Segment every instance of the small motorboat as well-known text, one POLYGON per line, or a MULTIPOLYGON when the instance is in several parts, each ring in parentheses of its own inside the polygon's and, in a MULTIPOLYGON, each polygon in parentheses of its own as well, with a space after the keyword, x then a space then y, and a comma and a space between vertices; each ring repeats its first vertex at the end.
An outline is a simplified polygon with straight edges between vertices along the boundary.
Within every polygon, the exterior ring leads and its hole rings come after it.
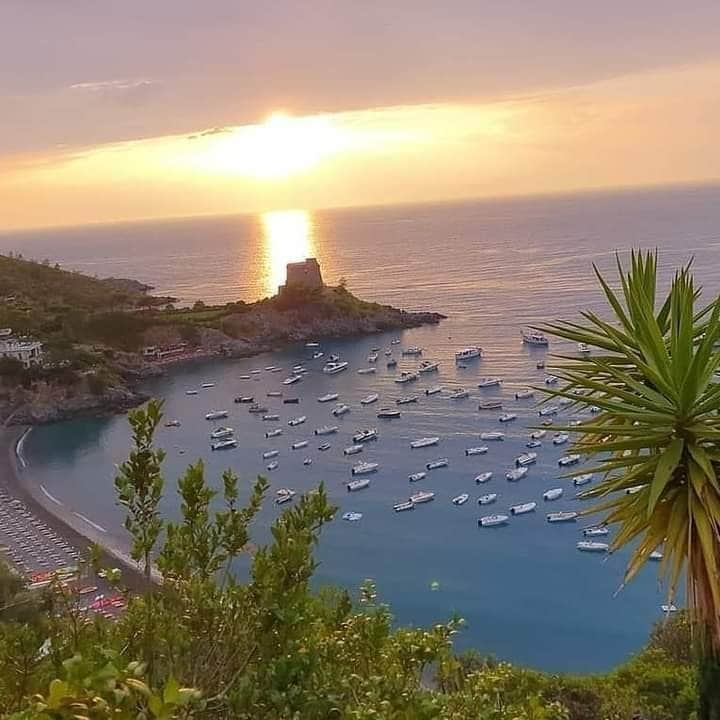
POLYGON ((316 348, 320 347, 320 343, 316 341, 309 341, 304 344, 308 348, 316 348))
POLYGON ((188 395, 192 396, 193 395, 197 395, 199 391, 191 389, 185 391, 185 394, 188 395))
POLYGON ((422 355, 422 348, 415 346, 411 346, 400 351, 403 356, 418 356, 422 355))
POLYGON ((459 506, 465 504, 469 499, 469 494, 463 493, 451 499, 453 504, 459 506))
POLYGON ((237 446, 237 440, 233 438, 229 438, 211 444, 211 448, 213 451, 233 448, 237 446))
POLYGON ((374 367, 370 367, 366 368, 361 368, 357 370, 357 373, 363 375, 376 373, 376 368, 374 367))
POLYGON ((328 393, 317 398, 318 402, 323 403, 331 402, 337 400, 339 396, 338 393, 328 393))
POLYGON ((482 517, 478 520, 479 526, 484 527, 491 527, 505 525, 509 520, 509 516, 502 514, 495 514, 482 517))
POLYGON ((483 484, 489 481, 493 476, 493 471, 488 471, 479 474, 475 478, 476 484, 483 484))
POLYGON ((537 460, 537 453, 533 452, 527 452, 529 453, 524 453, 517 457, 515 461, 516 466, 521 467, 528 466, 534 464, 537 460))
POLYGON ((291 447, 294 450, 300 449, 308 446, 308 441, 306 440, 301 440, 303 441, 298 441, 292 444, 291 447))
POLYGON ((591 348, 587 344, 583 342, 579 342, 577 346, 578 353, 582 354, 580 355, 585 355, 590 354, 591 350, 591 348))
POLYGON ((563 488, 553 488, 548 490, 543 493, 543 499, 546 501, 553 501, 557 500, 562 497, 563 493, 563 488))
POLYGON ((504 413, 498 418, 498 422, 505 423, 513 421, 517 419, 517 414, 513 413, 504 413))
POLYGON ((479 437, 481 440, 488 441, 503 441, 505 438, 505 434, 500 431, 491 431, 489 432, 482 432, 479 437))
POLYGON ((506 478, 508 481, 515 482, 520 480, 524 478, 528 473, 528 467, 520 467, 511 470, 506 473, 506 478))
POLYGON ((378 419, 395 419, 401 417, 401 413, 398 409, 385 408, 381 408, 377 415, 378 419))
POLYGON ((338 426, 334 426, 324 425, 314 430, 314 434, 317 436, 330 435, 338 432, 338 426))
POLYGON ((390 356, 392 355, 392 351, 390 348, 386 348, 388 349, 385 349, 384 354, 386 356, 390 356))
POLYGON ((548 513, 546 517, 548 523, 554 523, 573 522, 578 518, 578 513, 574 511, 560 511, 556 512, 548 513))
POLYGON ((267 451, 266 451, 262 453, 263 460, 264 459, 270 459, 279 455, 279 450, 275 449, 267 451))
POLYGON ((181 427, 181 422, 178 420, 170 420, 163 425, 167 428, 176 428, 181 427))
POLYGON ((434 361, 426 361, 422 361, 417 371, 421 374, 425 374, 438 371, 439 367, 439 363, 434 361))
POLYGON ((361 452, 365 449, 365 445, 351 445, 350 447, 346 447, 343 451, 343 455, 356 455, 361 452))
POLYGON ((399 338, 396 338, 391 340, 391 345, 399 345, 401 341, 400 340, 399 338))
POLYGON ((287 398, 283 399, 283 404, 299 404, 299 398, 287 398))
POLYGON ((353 480, 347 483, 346 487, 349 492, 362 490, 370 486, 370 480, 366 478, 361 478, 363 479, 353 480))
POLYGON ((388 360, 386 363, 386 367, 387 369, 391 369, 397 367, 397 360, 393 359, 388 360))
POLYGON ((351 512, 353 511, 344 513, 341 517, 344 521, 355 522, 359 521, 363 517, 362 513, 358 512, 351 512))
POLYGON ((319 451, 324 452, 330 449, 331 447, 330 443, 324 443, 317 447, 319 451))
POLYGON ((327 362, 323 368, 323 373, 330 375, 337 374, 345 370, 349 367, 349 363, 346 361, 332 361, 327 362))
POLYGON ((596 537, 607 536, 609 533, 609 528, 602 526, 594 527, 585 528, 582 532, 585 537, 596 537))
POLYGON ((545 369, 545 362, 542 360, 541 360, 536 363, 536 369, 540 370, 545 369))
POLYGON ((468 456, 482 455, 487 453, 489 449, 487 446, 478 446, 465 449, 465 455, 468 456))
POLYGON ((595 405, 593 405, 589 407, 589 412, 592 414, 598 414, 602 412, 601 408, 595 405))
POLYGON ((529 345, 547 347, 549 342, 546 336, 542 332, 533 330, 522 330, 521 332, 522 342, 529 345))
POLYGON ((568 433, 557 433, 553 438, 553 445, 562 445, 568 442, 569 438, 570 437, 568 433))
POLYGON ((368 405, 376 402, 379 398, 379 393, 371 393, 371 394, 361 399, 360 402, 363 405, 368 405))
POLYGON ((542 408, 537 412, 540 417, 547 417, 556 415, 560 409, 558 406, 553 405, 549 405, 542 408))
POLYGON ((229 414, 227 410, 212 410, 205 415, 205 419, 209 421, 220 419, 227 418, 229 414))
POLYGON ((338 417, 350 412, 350 407, 346 404, 340 404, 333 408, 331 412, 333 416, 338 417))
POLYGON ((282 397, 283 392, 279 391, 268 391, 266 394, 267 397, 282 397))
POLYGON ((234 398, 234 403, 239 404, 250 404, 254 403, 254 397, 252 396, 239 396, 234 398))
POLYGON ((502 400, 492 399, 494 400, 489 400, 481 401, 478 405, 478 410, 485 410, 502 409, 502 400))
POLYGON ((398 503, 393 506, 393 510, 396 512, 402 512, 412 510, 415 508, 415 504, 410 500, 398 503))
POLYGON ((282 372, 283 368, 281 367, 273 367, 269 372, 276 373, 282 372))
POLYGON ((513 515, 519 515, 534 512, 537 506, 537 503, 533 501, 534 502, 529 502, 511 506, 510 509, 510 513, 513 515))
POLYGON ((545 379, 544 381, 546 385, 554 385, 558 383, 559 379, 557 376, 552 375, 548 375, 545 379))
POLYGON ((277 491, 276 496, 274 502, 277 504, 283 504, 288 502, 292 500, 296 494, 296 491, 286 488, 282 488, 277 491))
POLYGON ((574 420, 572 420, 567 424, 572 427, 577 427, 581 425, 582 423, 582 421, 578 419, 574 420))
POLYGON ((662 604, 660 607, 663 613, 667 614, 674 613, 678 611, 678 609, 675 605, 671 603, 672 604, 662 604))
POLYGON ((573 484, 576 486, 580 486, 585 485, 591 482, 593 477, 592 473, 585 473, 575 476, 573 479, 573 484))
POLYGON ((659 561, 663 559, 664 555, 662 551, 656 550, 649 554, 648 559, 652 561, 659 561))
POLYGON ((410 382, 416 381, 418 379, 418 375, 416 373, 407 371, 402 371, 399 377, 395 378, 394 382, 400 384, 404 384, 410 382))
POLYGON ((353 443, 362 443, 378 439, 378 433, 376 428, 370 428, 359 431, 352 437, 353 443))
POLYGON ((546 436, 547 432, 546 430, 535 430, 537 431, 533 431, 530 435, 531 440, 540 440, 544 438, 546 436))
POLYGON ((268 407, 255 403, 254 403, 248 408, 248 412, 252 414, 263 414, 268 412, 268 407))
POLYGON ((481 389, 493 387, 497 387, 501 385, 501 379, 497 377, 484 377, 479 379, 477 387, 481 389))
POLYGON ((306 416, 299 416, 299 417, 288 420, 288 425, 291 426, 297 426, 306 422, 307 419, 306 416))
POLYGON ((482 348, 475 346, 471 346, 455 352, 455 361, 460 362, 482 357, 482 348))
POLYGON ((404 396, 396 399, 396 405, 404 405, 408 404, 417 403, 419 396, 404 396))
POLYGON ((446 458, 441 458, 436 460, 428 462, 425 467, 428 471, 446 467, 447 467, 450 461, 446 458))
POLYGON ((479 505, 486 505, 494 503, 497 499, 498 496, 497 493, 490 493, 479 496, 477 501, 479 505))
POLYGON ((294 384, 298 382, 302 379, 302 375, 298 374, 294 374, 286 378, 282 382, 282 384, 288 386, 294 384))
POLYGON ((266 372, 272 372, 277 369, 277 366, 273 365, 269 365, 271 366, 267 366, 264 368, 266 372))
POLYGON ((601 553, 607 553, 609 549, 609 545, 607 543, 592 541, 579 541, 576 545, 577 549, 582 552, 601 553))
POLYGON ((273 461, 267 465, 266 468, 268 471, 272 471, 278 468, 279 464, 277 461, 273 461))
POLYGON ((312 464, 313 461, 312 458, 308 457, 303 460, 303 464, 304 466, 308 466, 312 464))
POLYGON ((252 377, 248 374, 244 374, 239 376, 239 379, 244 381, 252 379, 250 378, 252 377))
POLYGON ((213 440, 226 438, 232 436, 234 433, 234 429, 230 427, 219 427, 211 432, 209 437, 213 440))
POLYGON ((465 399, 469 397, 469 393, 466 389, 462 388, 458 388, 458 389, 450 393, 449 399, 456 400, 465 399))
POLYGON ((375 462, 360 462, 351 468, 351 475, 362 475, 376 472, 379 467, 379 463, 375 462))
POLYGON ((579 463, 582 457, 578 454, 570 454, 560 458, 558 461, 558 465, 562 467, 567 467, 579 463))
POLYGON ((265 421, 279 421, 280 417, 278 414, 266 414, 262 416, 262 420, 265 421))
POLYGON ((312 358, 313 360, 322 358, 323 356, 324 358, 324 352, 320 351, 317 351, 313 353, 312 358))
POLYGON ((526 389, 515 392, 515 399, 519 400, 526 399, 530 399, 534 397, 534 390, 530 389, 526 389))
POLYGON ((435 493, 430 491, 421 491, 412 494, 409 499, 413 504, 420 504, 428 502, 434 500, 435 496, 435 493))
POLYGON ((410 482, 417 482, 425 478, 427 474, 424 470, 419 472, 413 473, 408 476, 410 482))
POLYGON ((537 448, 542 446, 542 442, 539 440, 530 440, 526 442, 526 447, 530 449, 532 449, 537 448))
POLYGON ((205 382, 200 384, 202 385, 200 387, 203 389, 207 389, 212 388, 216 385, 215 384, 214 382, 205 382))
POLYGON ((438 445, 440 438, 436 436, 433 437, 424 437, 410 442, 410 447, 413 449, 418 449, 431 446, 438 445))
POLYGON ((377 353, 373 351, 372 355, 368 355, 367 361, 371 364, 377 362, 378 358, 377 353))
POLYGON ((442 387, 440 386, 433 386, 433 387, 425 389, 425 396, 429 396, 441 393, 442 391, 442 387))

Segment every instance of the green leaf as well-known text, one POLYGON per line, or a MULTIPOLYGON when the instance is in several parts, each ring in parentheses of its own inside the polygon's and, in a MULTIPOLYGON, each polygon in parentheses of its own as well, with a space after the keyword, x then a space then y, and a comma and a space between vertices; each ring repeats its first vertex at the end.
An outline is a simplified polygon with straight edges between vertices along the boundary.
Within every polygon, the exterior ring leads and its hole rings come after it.
POLYGON ((660 457, 656 467, 648 498, 648 505, 647 512, 648 516, 653 512, 659 499, 677 467, 682 455, 685 444, 683 439, 679 438, 675 438, 670 443, 660 457))

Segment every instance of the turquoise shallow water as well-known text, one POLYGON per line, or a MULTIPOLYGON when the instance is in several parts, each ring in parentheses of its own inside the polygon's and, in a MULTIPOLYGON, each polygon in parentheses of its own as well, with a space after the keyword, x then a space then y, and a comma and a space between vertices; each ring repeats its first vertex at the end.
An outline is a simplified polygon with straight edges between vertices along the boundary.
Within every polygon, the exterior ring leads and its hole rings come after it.
MULTIPOLYGON (((354 587, 371 577, 402 623, 428 624, 457 611, 469 621, 457 643, 548 670, 599 671, 625 658, 642 644, 664 598, 651 567, 615 598, 625 557, 605 558, 577 553, 578 525, 546 525, 542 503, 535 514, 514 518, 506 528, 478 529, 478 494, 498 491, 500 499, 487 513, 541 497, 543 490, 561 484, 567 495, 550 510, 574 508, 571 483, 558 479, 557 459, 562 451, 546 443, 525 481, 507 483, 502 475, 525 446, 529 424, 538 420, 531 403, 512 400, 515 389, 544 378, 535 361, 542 352, 521 346, 518 332, 522 324, 554 316, 573 317, 581 307, 599 307, 590 262, 609 269, 613 251, 634 244, 660 247, 665 280, 671 267, 695 254, 697 275, 714 292, 720 242, 720 193, 716 187, 672 191, 316 213, 289 222, 304 233, 300 251, 317 254, 330 280, 344 276, 356 294, 412 308, 432 308, 450 316, 442 325, 403 332, 401 344, 425 347, 424 357, 441 361, 441 372, 409 387, 395 384, 381 351, 376 375, 357 375, 373 346, 389 347, 391 335, 323 343, 323 351, 342 353, 352 370, 330 378, 320 373, 320 361, 310 361, 308 377, 288 390, 280 385, 285 374, 263 372, 246 382, 239 376, 272 364, 287 368, 309 356, 302 346, 258 358, 185 367, 151 384, 150 390, 166 400, 167 417, 181 419, 182 428, 161 430, 160 441, 168 450, 166 473, 170 484, 190 460, 203 456, 212 483, 230 465, 247 481, 263 470, 262 449, 280 448, 279 468, 270 474, 273 488, 288 485, 301 492, 323 481, 340 510, 364 513, 359 523, 336 520, 323 532, 317 581, 354 587), (477 397, 499 393, 520 418, 505 429, 509 439, 491 445, 487 456, 464 457, 464 448, 480 444, 477 433, 498 427, 497 412, 478 413, 477 397), (378 406, 436 383, 471 390, 471 399, 455 402, 438 395, 403 408, 403 419, 388 424, 375 419, 378 406), (208 451, 206 411, 216 407, 227 408, 241 447, 224 453, 208 451), (331 421, 331 404, 319 404, 315 398, 334 389, 353 411, 335 422, 340 428, 328 453, 319 453, 311 430, 331 421), (263 422, 230 400, 236 394, 253 395, 281 414, 282 437, 266 442, 264 432, 277 423, 263 422), (366 491, 349 494, 344 488, 353 460, 375 460, 382 466, 366 491), (341 453, 355 429, 377 424, 381 437, 361 455, 346 459, 341 453), (436 500, 409 513, 393 514, 391 505, 419 488, 436 491, 436 500), (455 349, 475 342, 485 347, 485 359, 458 370, 452 360, 455 349), (410 486, 406 476, 441 455, 450 458, 449 468, 429 472, 425 481, 410 486), (439 434, 442 443, 436 448, 409 450, 410 439, 439 434), (505 379, 502 390, 478 390, 477 378, 495 374, 505 379), (302 398, 299 406, 285 405, 265 393, 279 389, 302 398), (494 480, 478 489, 472 478, 482 470, 494 470, 494 480), (372 391, 380 393, 380 403, 363 408, 358 400, 372 391), (216 387, 188 397, 184 390, 214 380, 216 387), (290 429, 285 421, 298 413, 309 416, 306 424, 290 429), (464 490, 473 500, 457 508, 449 500, 464 490), (290 451, 291 441, 309 438, 310 450, 290 451), (308 468, 301 463, 307 455, 315 461, 308 468)), ((277 273, 269 259, 281 262, 298 250, 292 241, 279 252, 265 222, 252 218, 214 218, 0 237, 0 248, 20 250, 97 273, 136 276, 190 301, 205 294, 216 301, 261 296, 277 273)), ((123 533, 111 490, 115 464, 123 459, 130 439, 124 418, 80 420, 34 431, 25 446, 34 477, 53 495, 121 539, 123 533)), ((263 542, 279 509, 268 502, 255 529, 255 541, 263 542)), ((175 517, 178 505, 170 493, 162 509, 175 517)), ((414 367, 418 361, 406 357, 398 369, 414 367)))

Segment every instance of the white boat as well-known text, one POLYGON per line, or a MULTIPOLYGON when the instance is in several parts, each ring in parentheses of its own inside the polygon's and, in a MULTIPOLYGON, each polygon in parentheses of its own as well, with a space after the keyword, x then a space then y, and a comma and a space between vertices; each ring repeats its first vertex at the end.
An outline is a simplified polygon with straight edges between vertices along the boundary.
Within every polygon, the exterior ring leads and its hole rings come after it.
POLYGON ((372 374, 376 373, 376 368, 374 367, 369 367, 367 368, 361 368, 357 370, 357 373, 363 375, 372 374))
POLYGON ((379 467, 379 463, 375 462, 361 462, 354 465, 351 469, 351 475, 360 475, 372 473, 377 471, 379 467))
POLYGON ((587 484, 591 482, 593 477, 592 473, 585 473, 574 477, 573 480, 573 484, 576 486, 581 486, 587 484))
POLYGON ((403 396, 395 400, 397 405, 404 405, 408 404, 417 403, 418 399, 418 396, 403 396))
POLYGON ((439 363, 434 361, 423 361, 418 369, 418 373, 425 374, 438 371, 439 367, 439 363))
POLYGON ((398 503, 393 506, 393 510, 396 512, 402 512, 412 510, 415 508, 415 504, 410 500, 398 503))
POLYGON ((566 407, 570 405, 574 402, 572 399, 564 397, 563 397, 558 400, 558 404, 562 407, 566 407))
POLYGON ((325 374, 332 375, 339 373, 347 369, 350 364, 346 361, 330 361, 323 366, 323 371, 325 374))
POLYGON ((338 404, 331 412, 334 417, 339 417, 349 412, 350 412, 350 407, 346 404, 338 404))
POLYGON ((282 435, 283 431, 281 428, 277 428, 270 431, 265 432, 265 438, 269 439, 270 438, 276 437, 282 435))
POLYGON ((424 437, 410 442, 410 447, 413 449, 417 449, 437 445, 439 442, 440 438, 436 436, 432 437, 424 437))
POLYGON ((239 378, 241 380, 250 380, 251 378, 252 377, 248 374, 242 374, 244 375, 240 375, 239 378))
POLYGON ((280 418, 278 414, 264 414, 262 418, 263 421, 279 421, 280 418))
POLYGON ((310 341, 305 343, 306 348, 316 348, 320 347, 320 343, 315 341, 310 341))
POLYGON ((212 444, 211 448, 213 451, 233 448, 237 446, 237 440, 233 438, 221 440, 212 444))
POLYGON ((601 553, 607 553, 609 549, 609 545, 606 543, 591 541, 579 541, 576 545, 577 549, 584 552, 601 553))
POLYGON ((425 394, 428 396, 441 393, 442 391, 442 387, 440 386, 434 386, 425 390, 425 394))
POLYGON ((543 493, 543 499, 546 501, 554 501, 562 497, 563 493, 563 488, 553 488, 548 490, 543 493))
POLYGON ((486 454, 489 449, 487 446, 475 446, 477 447, 466 448, 465 453, 466 456, 472 456, 486 454))
POLYGON ((269 371, 273 373, 277 373, 282 372, 283 367, 274 367, 269 371))
POLYGON ((562 445, 568 442, 569 438, 570 437, 568 433, 557 433, 553 438, 553 445, 562 445))
POLYGON ((328 393, 317 398, 318 402, 323 403, 331 402, 337 400, 339 396, 338 393, 328 393))
POLYGON ((479 474, 475 478, 476 484, 482 484, 488 482, 493 476, 493 471, 488 471, 479 474))
POLYGON ((417 482, 425 478, 427 474, 425 471, 419 471, 421 472, 416 472, 409 475, 408 477, 410 482, 417 482))
POLYGON ((282 391, 268 391, 266 394, 267 397, 282 397, 282 391))
POLYGON ((417 356, 422 355, 422 348, 415 346, 411 346, 401 350, 401 354, 405 356, 417 356))
POLYGON ((279 455, 279 450, 275 449, 267 451, 266 451, 262 453, 263 460, 264 459, 270 459, 279 455))
POLYGON ((210 433, 210 439, 221 439, 229 437, 234 434, 234 429, 230 427, 219 427, 210 433))
POLYGON ((402 384, 415 381, 418 379, 418 375, 416 373, 407 371, 403 371, 399 377, 395 378, 395 383, 402 384))
POLYGON ((359 521, 362 517, 362 513, 358 512, 345 512, 341 517, 344 521, 354 522, 359 521))
POLYGON ((356 491, 361 490, 367 488, 370 484, 370 480, 366 478, 362 478, 364 479, 353 480, 347 483, 346 487, 348 491, 356 491))
POLYGON ((482 527, 490 527, 503 525, 507 523, 509 519, 509 515, 499 514, 495 514, 482 517, 478 520, 478 524, 482 527))
POLYGON ((528 473, 528 467, 520 467, 511 470, 506 473, 506 478, 508 481, 515 482, 520 480, 524 478, 528 473))
POLYGON ((583 529, 583 535, 586 537, 594 537, 607 536, 609 533, 609 529, 606 527, 601 526, 597 527, 591 527, 583 529))
POLYGON ((452 499, 452 503, 459 506, 465 504, 469 499, 469 494, 463 493, 452 499))
POLYGON ((486 505, 494 503, 497 499, 498 496, 497 493, 490 493, 479 496, 477 501, 479 505, 486 505))
POLYGON ((663 613, 667 614, 674 613, 678 611, 678 608, 673 604, 662 604, 660 607, 663 613))
POLYGON ((533 431, 530 435, 530 438, 534 440, 539 440, 545 437, 548 431, 544 430, 535 430, 537 431, 533 431))
POLYGON ((313 360, 322 358, 324 356, 324 352, 320 351, 317 351, 313 353, 312 358, 313 360))
POLYGON ((557 376, 552 375, 548 375, 545 379, 545 381, 544 381, 546 385, 554 385, 558 383, 559 379, 557 376))
POLYGON ((282 384, 288 386, 294 384, 298 382, 302 379, 302 375, 297 374, 289 376, 282 381, 282 384))
POLYGON ((234 398, 234 403, 239 404, 250 404, 254 403, 254 397, 252 396, 241 396, 234 398))
POLYGON ((409 499, 413 504, 420 504, 428 502, 434 500, 435 496, 435 493, 430 491, 419 491, 419 492, 412 494, 409 499))
POLYGON ((364 446, 360 444, 356 444, 351 446, 347 447, 343 450, 343 454, 347 456, 357 454, 363 451, 364 446))
POLYGON ((257 403, 253 403, 248 409, 248 412, 252 414, 263 414, 268 412, 268 407, 264 406, 257 403))
POLYGON ((283 488, 277 491, 275 501, 276 504, 283 504, 292 500, 296 493, 295 491, 287 488, 283 488))
POLYGON ((485 377, 479 379, 478 388, 483 388, 496 387, 501 385, 501 379, 497 377, 485 377))
POLYGON ((373 393, 361 399, 360 402, 363 405, 368 405, 376 402, 379 398, 379 393, 373 393))
POLYGON ((297 426, 306 422, 306 416, 299 416, 299 417, 291 419, 288 421, 288 425, 291 426, 297 426))
POLYGON ((577 346, 578 353, 585 355, 589 354, 591 351, 590 347, 586 343, 580 342, 577 346))
POLYGON ((559 407, 554 405, 550 405, 540 409, 537 414, 542 417, 547 417, 556 415, 559 411, 559 407))
POLYGON ((517 418, 517 414, 513 413, 503 413, 498 419, 498 421, 504 423, 516 420, 517 418))
POLYGON ((580 426, 582 423, 582 421, 578 419, 574 420, 571 420, 568 424, 569 426, 574 427, 580 426))
POLYGON ((340 355, 335 353, 334 353, 329 356, 329 361, 334 363, 340 361, 340 355))
POLYGON ((450 394, 449 398, 453 400, 465 399, 469 397, 469 392, 463 388, 459 388, 450 394))
POLYGON ((502 408, 502 400, 492 399, 494 400, 488 400, 480 401, 478 405, 478 410, 487 410, 498 409, 502 408))
POLYGON ((378 439, 378 433, 376 428, 370 428, 359 431, 352 437, 353 443, 362 443, 378 439))
POLYGON ((268 471, 272 471, 278 468, 279 464, 277 461, 273 461, 267 465, 266 468, 268 471))
POLYGON ((265 369, 266 372, 272 372, 277 369, 277 366, 273 365, 269 365, 271 366, 266 366, 265 369))
POLYGON ((652 561, 659 561, 663 559, 664 555, 662 551, 656 550, 649 554, 648 559, 652 561))
POLYGON ((427 463, 426 464, 426 468, 428 471, 445 467, 447 467, 450 461, 446 458, 441 458, 427 463))
POLYGON ((524 390, 520 390, 515 393, 515 399, 529 399, 534 397, 534 390, 530 389, 526 389, 524 390))
POLYGON ((314 434, 317 436, 321 436, 333 434, 339 430, 338 426, 334 426, 324 425, 314 430, 314 434))
POLYGON ((475 346, 471 346, 455 352, 455 361, 465 361, 476 358, 480 358, 482 355, 482 348, 475 346))
POLYGON ((401 417, 401 413, 399 410, 390 408, 381 408, 377 415, 378 418, 383 419, 395 419, 401 417))
POLYGON ((229 414, 227 410, 212 410, 205 415, 205 419, 209 421, 220 419, 227 418, 229 414))
POLYGON ((580 462, 581 456, 578 454, 570 454, 560 458, 558 461, 558 464, 563 467, 564 467, 576 464, 580 462))
POLYGON ((399 338, 396 338, 391 340, 391 345, 399 345, 401 341, 400 340, 399 338))
POLYGON ((549 343, 548 339, 542 332, 533 330, 521 330, 522 341, 527 344, 537 346, 542 346, 547 347, 549 343))
POLYGON ((213 382, 204 382, 203 384, 202 382, 200 387, 203 389, 207 389, 211 388, 215 386, 215 383, 213 382))
POLYGON ((530 449, 538 448, 542 446, 542 442, 539 440, 530 440, 526 442, 526 447, 530 449))
POLYGON ((304 448, 308 446, 308 441, 306 440, 301 440, 303 441, 298 441, 292 444, 291 448, 294 450, 304 448))
POLYGON ((593 405, 589 407, 589 412, 592 414, 598 414, 602 412, 601 408, 595 405, 593 405))
POLYGON ((537 460, 537 453, 533 452, 530 452, 522 454, 516 458, 515 462, 518 467, 523 467, 528 466, 534 464, 537 460))
POLYGON ((324 443, 317 447, 319 451, 324 452, 330 449, 331 445, 328 443, 324 443))
POLYGON ((574 511, 562 511, 549 513, 546 516, 548 523, 552 523, 573 522, 577 519, 578 513, 574 511))
POLYGON ((529 502, 511 506, 510 509, 510 513, 513 515, 528 514, 526 513, 534 512, 537 506, 537 503, 533 501, 534 502, 529 502))
POLYGON ((304 466, 308 466, 312 464, 313 461, 312 458, 308 457, 303 460, 303 464, 304 466))
POLYGON ((384 355, 387 356, 391 356, 392 354, 392 350, 389 348, 388 348, 384 351, 384 355))
POLYGON ((645 485, 637 485, 626 489, 625 492, 628 495, 632 495, 637 493, 641 491, 645 488, 645 485))
POLYGON ((480 439, 486 441, 503 441, 505 438, 505 433, 498 431, 491 431, 489 432, 484 432, 480 433, 480 439))
POLYGON ((198 394, 198 390, 194 390, 190 389, 192 390, 186 390, 186 395, 196 395, 198 394))

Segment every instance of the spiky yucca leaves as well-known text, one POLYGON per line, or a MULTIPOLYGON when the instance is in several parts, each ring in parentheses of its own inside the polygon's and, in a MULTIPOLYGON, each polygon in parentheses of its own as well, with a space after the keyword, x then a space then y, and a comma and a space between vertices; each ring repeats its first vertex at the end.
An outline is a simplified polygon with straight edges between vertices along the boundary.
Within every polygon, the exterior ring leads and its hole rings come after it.
POLYGON ((612 313, 607 320, 592 312, 583 312, 584 323, 556 322, 539 328, 552 335, 591 346, 593 354, 580 358, 565 357, 553 372, 567 384, 550 395, 570 398, 580 406, 596 405, 601 412, 577 427, 564 428, 577 433, 575 447, 596 465, 583 471, 601 472, 603 481, 580 496, 599 500, 585 513, 604 513, 603 523, 618 526, 611 551, 628 545, 633 548, 625 576, 625 583, 635 575, 658 545, 665 547, 659 573, 667 580, 670 601, 674 596, 685 571, 689 611, 709 631, 716 651, 720 648, 720 419, 720 384, 714 382, 714 372, 720 363, 720 352, 715 349, 720 337, 720 298, 696 311, 700 291, 695 287, 689 264, 677 272, 663 302, 657 302, 657 255, 633 252, 628 273, 617 259, 621 291, 616 293, 594 268, 612 313))

